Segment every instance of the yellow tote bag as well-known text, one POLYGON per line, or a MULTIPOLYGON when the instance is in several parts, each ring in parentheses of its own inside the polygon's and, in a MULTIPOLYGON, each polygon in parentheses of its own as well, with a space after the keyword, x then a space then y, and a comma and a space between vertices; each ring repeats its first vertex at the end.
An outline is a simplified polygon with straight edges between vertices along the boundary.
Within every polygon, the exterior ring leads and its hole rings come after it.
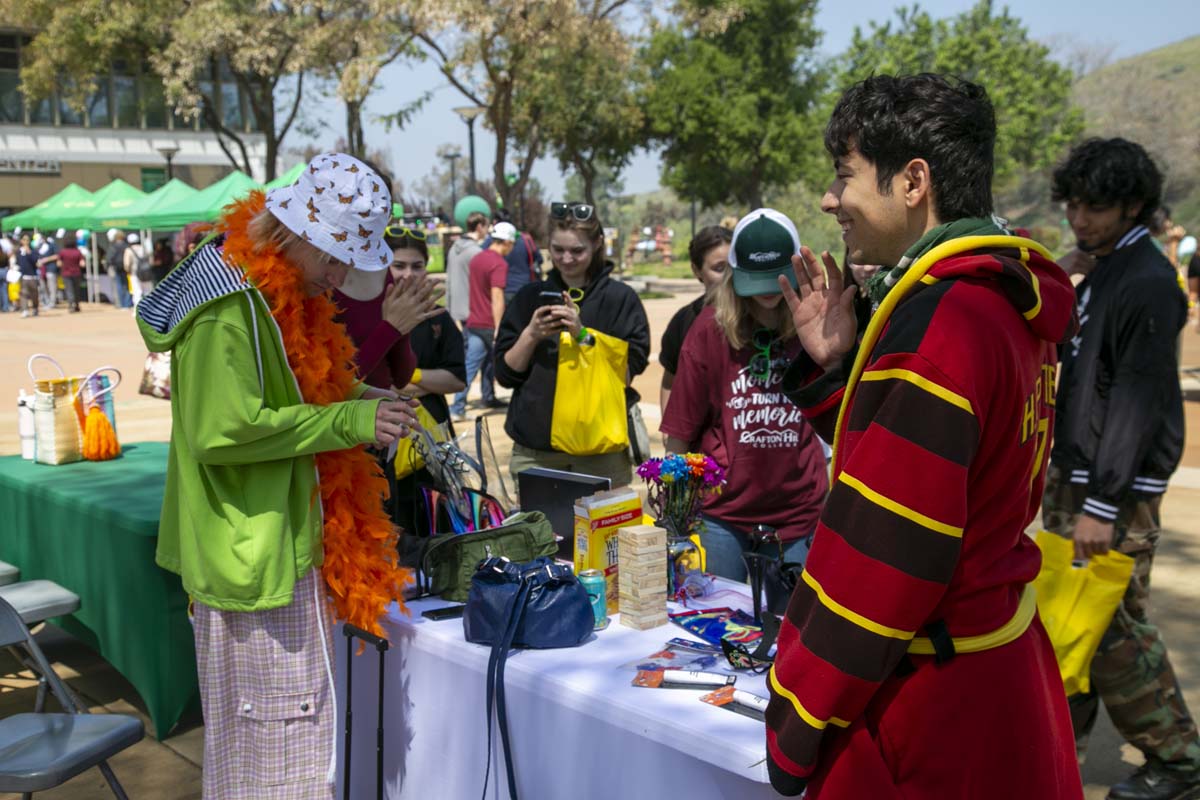
POLYGON ((1034 583, 1039 613, 1054 648, 1067 696, 1087 692, 1090 687, 1090 664, 1128 586, 1133 571, 1134 559, 1111 549, 1106 555, 1092 557, 1085 566, 1074 565, 1074 543, 1070 540, 1046 531, 1039 531, 1036 541, 1044 556, 1041 570, 1034 583))
MULTIPOLYGON (((421 469, 425 466, 425 459, 417 448, 416 441, 419 434, 414 431, 409 436, 398 443, 394 459, 395 477, 399 479, 406 477, 421 469)), ((449 435, 447 426, 436 421, 423 405, 419 405, 415 410, 421 428, 428 432, 435 442, 439 444, 448 440, 449 435)))
POLYGON ((628 355, 628 342, 596 331, 591 331, 595 344, 579 344, 566 332, 560 333, 555 397, 551 425, 551 445, 556 450, 574 455, 591 455, 617 452, 629 446, 625 389, 628 355))

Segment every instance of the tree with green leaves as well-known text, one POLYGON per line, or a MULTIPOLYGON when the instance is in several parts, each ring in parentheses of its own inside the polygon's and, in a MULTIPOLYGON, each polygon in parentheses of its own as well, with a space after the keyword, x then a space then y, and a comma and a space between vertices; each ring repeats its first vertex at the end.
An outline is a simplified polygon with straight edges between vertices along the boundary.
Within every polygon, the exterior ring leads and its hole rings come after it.
POLYGON ((546 104, 541 87, 562 77, 559 70, 572 68, 572 62, 562 56, 572 51, 570 45, 612 23, 629 0, 445 0, 445 11, 456 22, 439 30, 418 34, 443 75, 469 102, 487 109, 481 121, 496 135, 496 151, 491 176, 505 207, 516 211, 518 226, 525 225, 522 197, 526 197, 532 168, 547 146, 546 104), (510 164, 517 166, 509 181, 510 164))
POLYGON ((295 121, 303 94, 303 77, 309 66, 311 17, 307 7, 265 0, 11 0, 18 17, 38 31, 28 51, 32 58, 21 67, 22 91, 33 100, 45 98, 57 90, 69 105, 81 113, 115 60, 136 64, 147 60, 154 78, 165 84, 167 102, 184 117, 201 116, 234 167, 251 172, 245 132, 229 124, 221 110, 221 81, 230 77, 244 92, 255 129, 265 137, 266 180, 273 180, 280 146, 295 121))
POLYGON ((642 103, 654 140, 663 145, 663 184, 709 208, 732 200, 746 209, 762 206, 766 191, 788 186, 800 177, 818 154, 821 121, 813 114, 824 87, 813 53, 821 37, 814 23, 816 0, 742 0, 736 4, 699 0, 682 0, 676 4, 674 22, 653 32, 642 56, 649 72, 642 103))
POLYGON ((917 6, 898 9, 895 22, 872 23, 866 32, 857 27, 848 50, 836 61, 835 74, 836 94, 870 74, 909 74, 928 71, 956 76, 982 85, 988 92, 996 111, 997 127, 995 187, 998 193, 1014 190, 1025 174, 1044 170, 1057 161, 1082 130, 1082 114, 1070 101, 1074 77, 1071 70, 1052 59, 1049 48, 1030 38, 1024 25, 1005 8, 996 13, 992 0, 980 0, 971 9, 950 18, 935 19, 917 6))
POLYGON ((604 182, 611 183, 627 165, 635 149, 646 142, 644 116, 638 101, 635 53, 628 40, 611 20, 605 19, 578 31, 579 39, 568 46, 544 50, 539 72, 552 78, 532 83, 524 100, 540 109, 543 133, 549 153, 556 157, 563 172, 571 171, 579 180, 578 192, 571 199, 582 199, 595 206, 602 199, 598 190, 604 182))

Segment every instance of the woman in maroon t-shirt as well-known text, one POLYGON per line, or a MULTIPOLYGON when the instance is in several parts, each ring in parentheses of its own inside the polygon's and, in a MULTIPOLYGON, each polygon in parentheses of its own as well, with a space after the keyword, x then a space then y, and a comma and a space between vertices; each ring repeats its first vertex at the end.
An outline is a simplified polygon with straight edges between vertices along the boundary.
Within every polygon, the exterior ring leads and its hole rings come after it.
MULTIPOLYGON (((705 548, 708 572, 744 582, 748 575, 741 555, 751 547, 748 533, 760 524, 775 529, 782 543, 785 561, 803 563, 829 486, 823 445, 797 407, 782 393, 783 372, 800 351, 791 317, 775 279, 784 265, 790 271, 789 247, 765 246, 748 239, 764 235, 751 224, 749 234, 739 245, 739 232, 735 232, 730 258, 731 268, 713 291, 712 305, 703 310, 686 337, 661 428, 669 453, 695 449, 712 456, 726 471, 728 481, 723 493, 708 497, 702 510, 701 540, 705 548), (765 256, 775 256, 775 266, 765 256)), ((800 246, 791 223, 778 214, 765 225, 776 225, 769 233, 795 236, 795 252, 800 246)), ((772 556, 778 552, 773 544, 758 551, 772 556)))

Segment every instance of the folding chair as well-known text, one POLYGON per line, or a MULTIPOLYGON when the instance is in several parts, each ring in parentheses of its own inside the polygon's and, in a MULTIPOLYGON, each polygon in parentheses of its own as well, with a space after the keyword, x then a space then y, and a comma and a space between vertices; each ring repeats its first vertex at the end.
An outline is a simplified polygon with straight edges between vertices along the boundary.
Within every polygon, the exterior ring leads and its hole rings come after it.
POLYGON ((20 615, 9 602, 0 597, 0 647, 23 650, 66 711, 62 713, 19 713, 0 720, 0 792, 21 792, 23 800, 31 798, 33 792, 46 790, 60 785, 93 766, 99 768, 118 800, 128 800, 126 793, 106 762, 108 758, 141 740, 144 730, 141 720, 127 715, 107 714, 92 715, 77 701, 54 671, 29 632, 20 615))

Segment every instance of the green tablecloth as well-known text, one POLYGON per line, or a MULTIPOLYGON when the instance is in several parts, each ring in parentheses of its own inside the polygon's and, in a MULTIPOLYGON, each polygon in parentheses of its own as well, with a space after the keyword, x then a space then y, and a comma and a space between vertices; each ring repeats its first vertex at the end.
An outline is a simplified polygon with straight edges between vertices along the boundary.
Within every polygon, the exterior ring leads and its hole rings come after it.
POLYGON ((144 701, 158 738, 164 739, 191 703, 199 701, 192 629, 187 618, 187 598, 178 576, 157 567, 154 560, 160 511, 164 491, 168 445, 164 443, 126 444, 122 458, 107 462, 83 462, 58 466, 40 465, 14 456, 0 459, 0 559, 20 567, 22 580, 42 578, 55 581, 81 596, 81 610, 58 621, 63 628, 92 646, 134 685, 144 701))

